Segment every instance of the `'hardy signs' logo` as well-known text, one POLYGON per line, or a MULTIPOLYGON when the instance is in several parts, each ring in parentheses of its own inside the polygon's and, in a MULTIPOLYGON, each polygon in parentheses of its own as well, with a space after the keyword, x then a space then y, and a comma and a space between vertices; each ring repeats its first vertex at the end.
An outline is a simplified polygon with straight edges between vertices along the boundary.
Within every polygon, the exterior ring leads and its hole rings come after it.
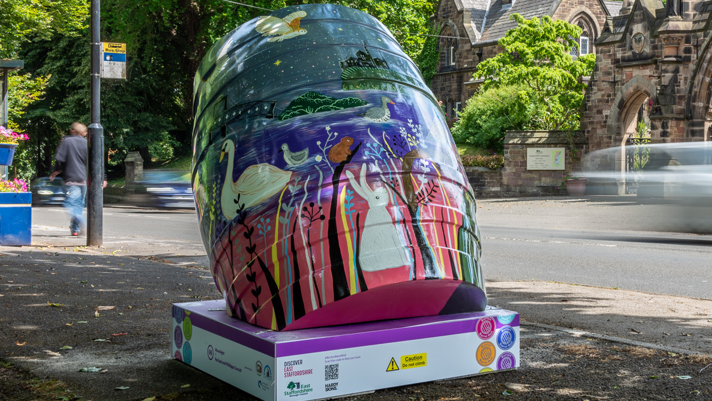
POLYGON ((213 345, 209 345, 207 349, 207 355, 209 360, 213 360, 214 356, 214 350, 212 346, 213 345))

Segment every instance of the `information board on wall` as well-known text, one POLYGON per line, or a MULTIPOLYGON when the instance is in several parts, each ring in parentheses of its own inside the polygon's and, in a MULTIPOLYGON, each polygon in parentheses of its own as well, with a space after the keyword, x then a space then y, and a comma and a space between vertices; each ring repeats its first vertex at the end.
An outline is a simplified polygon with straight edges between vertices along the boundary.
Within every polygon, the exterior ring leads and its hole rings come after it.
POLYGON ((101 48, 101 78, 112 79, 126 79, 126 43, 119 43, 103 42, 101 48))
POLYGON ((565 170, 565 148, 527 148, 527 170, 565 170))

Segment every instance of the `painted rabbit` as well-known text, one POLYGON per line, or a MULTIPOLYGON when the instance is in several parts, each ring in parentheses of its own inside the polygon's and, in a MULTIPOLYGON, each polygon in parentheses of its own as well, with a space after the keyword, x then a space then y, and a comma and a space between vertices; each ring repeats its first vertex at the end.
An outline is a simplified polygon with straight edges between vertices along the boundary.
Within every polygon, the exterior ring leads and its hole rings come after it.
POLYGON ((360 186, 356 181, 352 173, 347 170, 346 175, 354 189, 362 198, 368 201, 369 209, 366 216, 360 244, 359 255, 360 266, 363 271, 373 272, 382 270, 410 265, 410 258, 407 250, 403 245, 399 234, 387 209, 389 201, 388 189, 381 187, 372 190, 366 182, 367 165, 363 163, 360 174, 360 186))

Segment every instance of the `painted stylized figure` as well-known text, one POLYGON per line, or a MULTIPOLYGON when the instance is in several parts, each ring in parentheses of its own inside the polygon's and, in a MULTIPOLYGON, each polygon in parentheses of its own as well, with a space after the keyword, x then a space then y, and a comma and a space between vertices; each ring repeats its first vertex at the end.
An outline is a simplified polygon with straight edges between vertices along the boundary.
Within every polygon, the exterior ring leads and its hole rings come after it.
POLYGON ((292 173, 284 171, 267 163, 263 163, 247 167, 236 182, 232 181, 234 162, 234 156, 235 146, 233 141, 228 139, 223 144, 219 161, 221 163, 226 153, 228 157, 228 161, 225 180, 223 184, 221 195, 221 206, 224 216, 231 220, 237 218, 238 203, 246 209, 256 205, 260 204, 282 190, 290 180, 292 173))
POLYGON ((306 162, 309 156, 309 150, 308 148, 295 152, 290 151, 288 144, 285 143, 281 145, 279 152, 283 154, 284 159, 287 164, 293 166, 297 166, 302 164, 306 162))
POLYGON ((300 20, 308 14, 303 11, 298 11, 293 13, 292 13, 281 19, 273 16, 265 16, 261 17, 256 24, 256 30, 264 36, 280 35, 267 40, 270 42, 278 42, 298 36, 306 34, 307 30, 300 28, 300 20))
POLYGON ((368 109, 362 116, 367 119, 374 122, 385 122, 389 121, 391 116, 390 111, 388 108, 388 104, 396 104, 389 98, 385 96, 381 97, 382 105, 381 107, 376 107, 368 109))
POLYGON ((480 236, 475 222, 475 200, 438 103, 411 61, 379 21, 363 12, 334 4, 300 4, 257 18, 237 28, 208 51, 195 76, 195 117, 192 170, 201 232, 217 287, 225 299, 227 315, 263 328, 279 331, 485 310, 486 300, 480 262, 480 236))
POLYGON ((362 270, 370 272, 410 265, 408 254, 401 242, 400 236, 387 209, 389 198, 387 189, 383 187, 371 189, 366 181, 366 174, 367 166, 363 163, 360 174, 360 185, 350 171, 346 171, 346 175, 354 189, 362 198, 368 201, 369 209, 366 216, 360 247, 360 255, 359 260, 362 270))
POLYGON ((336 144, 329 152, 328 158, 331 162, 336 163, 340 163, 346 160, 352 154, 350 148, 354 141, 354 139, 348 136, 344 136, 340 141, 340 143, 336 144))

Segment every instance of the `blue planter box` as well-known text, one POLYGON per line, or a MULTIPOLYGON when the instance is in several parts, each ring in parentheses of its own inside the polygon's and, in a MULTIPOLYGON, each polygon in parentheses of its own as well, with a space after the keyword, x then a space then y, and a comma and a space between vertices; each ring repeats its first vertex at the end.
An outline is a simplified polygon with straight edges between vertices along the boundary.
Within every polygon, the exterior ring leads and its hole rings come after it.
POLYGON ((15 152, 18 145, 14 144, 0 144, 0 165, 10 166, 12 164, 15 152))
POLYGON ((0 245, 31 245, 31 222, 32 216, 31 212, 32 192, 22 193, 7 192, 9 193, 0 193, 0 245))

